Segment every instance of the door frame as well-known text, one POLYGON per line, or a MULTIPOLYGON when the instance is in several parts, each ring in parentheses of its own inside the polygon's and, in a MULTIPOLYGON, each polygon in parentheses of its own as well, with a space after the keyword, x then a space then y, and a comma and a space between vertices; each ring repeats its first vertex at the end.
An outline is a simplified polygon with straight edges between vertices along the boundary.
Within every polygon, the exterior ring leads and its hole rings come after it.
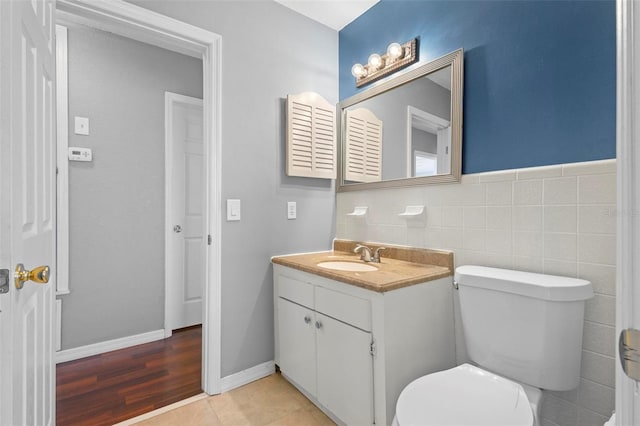
MULTIPOLYGON (((640 148, 636 142, 640 137, 640 128, 636 125, 640 120, 640 54, 636 54, 640 46, 640 9, 633 0, 616 0, 617 40, 617 142, 617 230, 616 299, 616 336, 625 328, 640 328, 640 268, 634 265, 640 257, 640 222, 639 205, 640 175, 634 170, 634 166, 640 165, 640 148)), ((640 424, 640 397, 635 395, 636 383, 622 372, 619 352, 616 350, 616 386, 615 401, 616 425, 640 424)))
POLYGON ((173 153, 174 144, 173 131, 173 116, 174 108, 178 105, 194 106, 202 108, 204 102, 200 99, 171 92, 165 92, 165 203, 165 297, 164 326, 165 338, 172 335, 171 319, 175 313, 171 302, 172 294, 171 288, 177 284, 170 279, 172 275, 170 272, 170 260, 176 255, 173 251, 173 247, 169 242, 174 236, 173 223, 169 220, 172 216, 174 197, 172 189, 172 184, 173 174, 172 174, 174 158, 173 153))
POLYGON ((201 59, 203 63, 203 139, 205 147, 205 228, 212 237, 205 256, 205 281, 203 299, 203 328, 202 387, 207 394, 221 393, 221 215, 221 49, 222 39, 220 35, 149 10, 120 0, 57 0, 56 13, 68 16, 73 21, 129 38, 201 59))
MULTIPOLYGON (((413 106, 409 105, 407 107, 406 135, 407 151, 407 178, 414 177, 412 171, 415 159, 414 160, 413 145, 413 129, 422 127, 422 130, 431 132, 436 134, 438 147, 440 147, 440 142, 443 136, 442 130, 450 126, 450 121, 444 119, 413 106), (414 126, 414 119, 419 122, 420 126, 414 126)), ((437 155, 439 162, 441 159, 441 155, 437 155)), ((449 147, 451 143, 449 139, 449 147)))

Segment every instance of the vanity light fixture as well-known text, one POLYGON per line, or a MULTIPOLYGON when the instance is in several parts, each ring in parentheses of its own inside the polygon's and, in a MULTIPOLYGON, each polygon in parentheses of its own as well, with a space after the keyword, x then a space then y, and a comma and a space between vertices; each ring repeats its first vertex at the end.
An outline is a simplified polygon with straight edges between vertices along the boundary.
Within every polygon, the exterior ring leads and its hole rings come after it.
POLYGON ((368 63, 364 65, 357 63, 353 65, 351 72, 356 81, 356 87, 361 87, 408 66, 418 61, 418 38, 414 39, 403 44, 396 43, 392 43, 388 46, 386 54, 382 55, 375 53, 371 54, 368 59, 368 63))

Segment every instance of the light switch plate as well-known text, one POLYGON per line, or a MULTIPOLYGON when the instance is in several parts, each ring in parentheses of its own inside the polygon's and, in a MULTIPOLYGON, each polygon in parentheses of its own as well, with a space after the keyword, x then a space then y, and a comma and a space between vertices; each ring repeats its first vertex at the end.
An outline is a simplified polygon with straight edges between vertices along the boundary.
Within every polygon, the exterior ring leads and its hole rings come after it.
POLYGON ((292 220, 292 219, 296 219, 297 215, 297 209, 296 202, 288 202, 287 205, 287 219, 292 220))
POLYGON ((241 201, 238 199, 227 199, 227 221, 240 221, 241 217, 241 201))
POLYGON ((77 116, 75 118, 75 134, 80 135, 89 135, 89 119, 85 117, 81 117, 77 116))

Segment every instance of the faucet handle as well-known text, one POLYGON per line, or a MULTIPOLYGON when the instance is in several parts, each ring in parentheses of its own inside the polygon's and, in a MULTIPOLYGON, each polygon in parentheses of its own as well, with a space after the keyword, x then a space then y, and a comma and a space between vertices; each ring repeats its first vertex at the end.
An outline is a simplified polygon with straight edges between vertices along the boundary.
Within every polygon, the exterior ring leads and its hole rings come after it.
POLYGON ((373 256, 372 261, 376 263, 380 263, 380 258, 381 260, 380 253, 381 251, 387 249, 384 247, 379 247, 377 248, 376 248, 374 253, 373 256))

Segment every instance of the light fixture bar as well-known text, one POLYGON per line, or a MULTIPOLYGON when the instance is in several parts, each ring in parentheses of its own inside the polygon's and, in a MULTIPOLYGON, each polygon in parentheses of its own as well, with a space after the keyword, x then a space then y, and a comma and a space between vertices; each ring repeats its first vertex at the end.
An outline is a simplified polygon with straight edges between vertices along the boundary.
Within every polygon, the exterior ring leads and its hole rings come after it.
POLYGON ((400 70, 418 61, 418 39, 415 38, 401 45, 401 52, 397 52, 398 43, 392 43, 389 48, 386 54, 382 55, 372 54, 369 58, 369 63, 364 65, 359 64, 355 64, 351 71, 354 75, 356 84, 358 88, 371 83, 392 73, 400 70))

